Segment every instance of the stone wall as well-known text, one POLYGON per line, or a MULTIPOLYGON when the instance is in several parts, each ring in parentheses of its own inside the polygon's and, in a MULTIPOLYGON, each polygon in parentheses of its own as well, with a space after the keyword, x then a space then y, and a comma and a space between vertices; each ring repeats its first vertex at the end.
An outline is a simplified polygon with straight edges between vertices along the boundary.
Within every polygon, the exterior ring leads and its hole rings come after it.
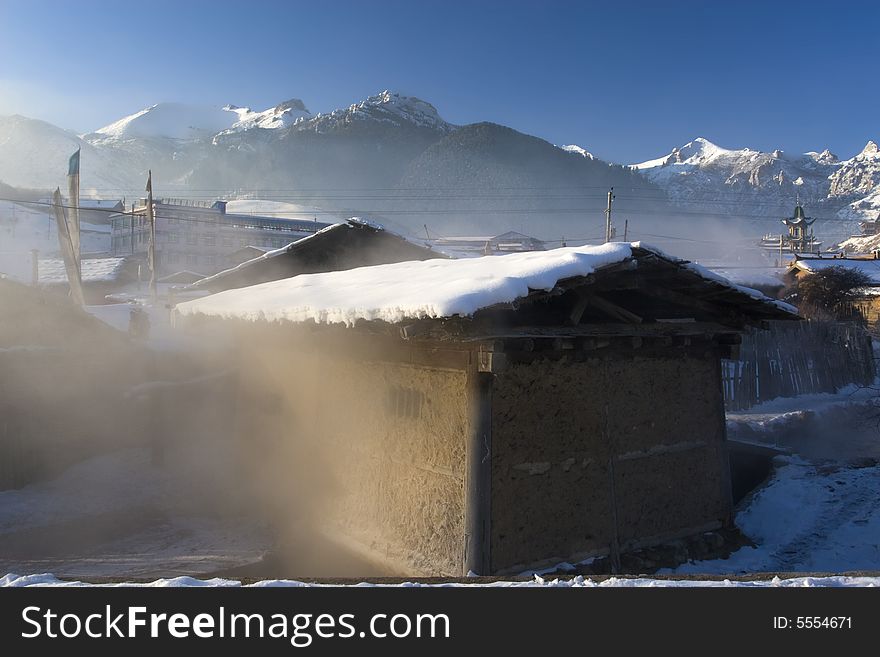
POLYGON ((466 371, 390 362, 365 354, 353 355, 290 339, 269 344, 255 339, 243 341, 238 409, 240 442, 246 460, 266 484, 265 496, 276 515, 284 517, 291 533, 319 532, 355 547, 393 573, 460 576, 463 565, 464 525, 465 443, 471 420, 466 371))
POLYGON ((556 562, 609 551, 615 540, 621 549, 686 532, 726 518, 730 508, 722 406, 716 352, 707 346, 669 353, 614 355, 605 358, 546 360, 511 365, 494 380, 492 423, 492 568, 497 572, 547 560, 556 562))

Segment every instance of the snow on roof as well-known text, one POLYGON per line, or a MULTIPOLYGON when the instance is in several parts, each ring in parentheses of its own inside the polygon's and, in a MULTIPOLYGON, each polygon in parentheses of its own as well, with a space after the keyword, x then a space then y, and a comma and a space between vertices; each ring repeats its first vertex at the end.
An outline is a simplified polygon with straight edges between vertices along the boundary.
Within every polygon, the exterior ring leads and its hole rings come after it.
MULTIPOLYGON (((609 243, 599 246, 583 246, 459 260, 412 261, 315 274, 307 274, 233 290, 229 290, 178 305, 175 311, 181 316, 204 315, 253 321, 278 321, 301 322, 312 320, 318 323, 352 325, 359 320, 381 320, 394 323, 410 319, 470 316, 479 310, 525 297, 532 290, 552 290, 560 280, 591 274, 602 267, 623 262, 633 257, 633 248, 648 248, 636 243, 609 243)), ((756 299, 772 303, 786 312, 797 314, 794 308, 781 302, 773 302, 757 291, 736 286, 706 269, 664 255, 658 251, 650 249, 661 256, 693 271, 705 279, 720 283, 756 299)))
POLYGON ((261 261, 280 256, 288 252, 293 245, 302 243, 313 238, 317 235, 322 234, 346 225, 344 222, 337 224, 332 224, 312 234, 291 242, 281 247, 269 250, 249 245, 238 250, 237 252, 247 249, 253 249, 262 251, 262 254, 240 263, 233 267, 221 271, 197 281, 194 285, 199 287, 207 285, 215 281, 230 275, 231 273, 243 270, 252 266, 256 261, 261 261))
POLYGON ((785 268, 753 266, 731 266, 729 267, 710 267, 710 270, 733 283, 752 287, 757 286, 775 287, 784 285, 783 277, 785 268))
POLYGON ((880 286, 880 260, 874 259, 821 258, 806 258, 793 261, 792 266, 805 272, 814 273, 832 267, 843 267, 860 271, 869 276, 872 280, 874 285, 880 286))
MULTIPOLYGON (((82 281, 86 283, 109 282, 116 280, 123 269, 126 259, 122 257, 112 257, 108 258, 99 258, 85 259, 81 260, 82 274, 82 281)), ((60 284, 68 281, 63 259, 41 259, 38 264, 39 268, 39 284, 60 284)))
POLYGON ((122 201, 118 199, 113 200, 109 199, 96 199, 82 198, 78 200, 80 209, 114 209, 121 205, 122 201))

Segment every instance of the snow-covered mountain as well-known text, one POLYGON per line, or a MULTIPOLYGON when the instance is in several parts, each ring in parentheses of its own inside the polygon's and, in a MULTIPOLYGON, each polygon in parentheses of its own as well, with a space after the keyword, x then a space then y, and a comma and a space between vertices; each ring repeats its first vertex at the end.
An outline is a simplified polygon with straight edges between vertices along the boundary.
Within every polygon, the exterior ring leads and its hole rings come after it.
MULTIPOLYGON (((765 152, 749 149, 726 149, 700 137, 659 158, 630 166, 665 190, 672 204, 723 214, 750 216, 790 210, 797 198, 818 216, 843 222, 845 226, 830 224, 834 230, 854 230, 855 223, 880 209, 874 196, 880 185, 880 157, 877 146, 872 140, 863 151, 851 159, 842 161, 828 150, 791 155, 780 150, 765 152)), ((827 220, 823 228, 830 229, 827 220)))
POLYGON ((837 169, 829 178, 830 184, 829 196, 847 198, 855 195, 868 194, 875 190, 880 184, 880 155, 877 144, 873 141, 869 141, 862 151, 854 157, 841 163, 837 169))
POLYGON ((129 154, 113 152, 91 144, 75 134, 43 121, 17 115, 0 117, 0 181, 14 186, 49 190, 59 186, 65 189, 68 159, 74 151, 81 148, 82 160, 89 164, 82 181, 83 189, 93 188, 102 189, 126 187, 130 184, 130 171, 136 166, 129 154))
POLYGON ((234 105, 228 105, 222 108, 226 111, 236 113, 237 121, 229 128, 219 134, 231 132, 241 132, 257 128, 272 130, 285 128, 297 122, 305 120, 312 116, 301 100, 297 99, 291 99, 264 111, 254 111, 249 108, 241 108, 234 105))
POLYGON ((402 96, 397 93, 386 90, 344 109, 339 109, 327 114, 318 114, 313 118, 295 125, 295 129, 303 131, 309 130, 319 133, 342 129, 360 122, 376 122, 389 124, 393 126, 401 126, 421 128, 442 133, 448 133, 455 127, 441 118, 433 105, 415 97, 402 96))
POLYGON ((237 121, 238 115, 234 112, 208 106, 199 106, 176 103, 159 103, 105 126, 85 137, 91 141, 106 139, 121 140, 143 138, 162 138, 188 140, 210 137, 220 131, 228 128, 237 121))
MULTIPOLYGON (((622 211, 628 199, 651 201, 650 216, 678 215, 685 220, 737 216, 762 224, 747 231, 778 230, 778 219, 791 211, 798 197, 810 215, 822 218, 816 230, 852 231, 859 220, 875 217, 880 210, 880 153, 872 141, 858 155, 843 161, 826 149, 799 154, 724 148, 700 137, 658 158, 625 167, 610 167, 581 146, 530 142, 521 133, 490 124, 455 125, 443 119, 435 107, 424 100, 386 90, 343 108, 313 114, 299 98, 263 110, 231 105, 220 107, 161 102, 80 136, 42 121, 19 116, 0 117, 0 181, 16 186, 46 190, 65 185, 67 158, 76 148, 82 148, 82 186, 86 194, 131 198, 142 194, 147 170, 152 168, 155 185, 165 193, 211 190, 212 195, 234 190, 283 190, 304 203, 340 212, 383 209, 399 213, 414 208, 413 202, 381 205, 340 195, 320 196, 319 189, 406 189, 444 187, 417 211, 453 213, 467 203, 446 201, 447 188, 473 186, 478 178, 482 192, 498 187, 497 199, 521 187, 552 190, 551 176, 573 187, 615 185, 622 211)), ((485 212, 488 201, 472 199, 463 213, 485 212)), ((568 212, 567 206, 543 203, 542 208, 568 212)))
POLYGON ((204 105, 189 105, 178 103, 159 103, 128 116, 83 137, 91 143, 140 139, 164 139, 186 141, 210 139, 225 132, 240 132, 256 128, 269 129, 285 128, 298 120, 312 117, 301 100, 293 99, 263 111, 256 111, 230 104, 221 108, 204 105))
POLYGON ((558 147, 564 151, 578 155, 591 160, 595 159, 594 155, 583 148, 575 144, 570 144, 558 147))
POLYGON ((732 150, 720 147, 704 138, 700 137, 682 146, 675 148, 666 156, 632 166, 648 178, 666 188, 671 199, 698 199, 705 196, 707 200, 726 196, 730 197, 732 192, 745 193, 760 192, 766 202, 772 202, 791 199, 798 195, 809 201, 816 201, 828 195, 828 178, 838 165, 837 157, 828 151, 791 155, 778 150, 767 153, 747 148, 732 150))

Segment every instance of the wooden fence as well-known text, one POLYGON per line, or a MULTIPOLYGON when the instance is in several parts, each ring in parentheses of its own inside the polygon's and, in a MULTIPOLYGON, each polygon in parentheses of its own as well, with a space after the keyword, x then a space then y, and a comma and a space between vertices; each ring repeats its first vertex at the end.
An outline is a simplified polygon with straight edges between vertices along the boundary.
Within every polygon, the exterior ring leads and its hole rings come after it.
POLYGON ((768 330, 753 329, 744 336, 738 359, 722 361, 722 381, 726 408, 730 411, 744 410, 765 401, 780 397, 788 397, 809 393, 834 392, 849 384, 870 385, 875 379, 875 367, 871 338, 860 324, 823 321, 801 321, 797 322, 772 322, 768 330))

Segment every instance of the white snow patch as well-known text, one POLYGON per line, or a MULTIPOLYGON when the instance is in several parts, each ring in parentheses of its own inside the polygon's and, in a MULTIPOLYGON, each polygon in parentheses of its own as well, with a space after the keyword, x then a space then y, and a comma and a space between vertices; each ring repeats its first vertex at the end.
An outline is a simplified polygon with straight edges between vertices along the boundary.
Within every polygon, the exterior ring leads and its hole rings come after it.
POLYGON ((485 588, 490 587, 513 588, 598 588, 638 587, 737 588, 843 587, 880 587, 880 577, 863 577, 841 576, 781 578, 777 577, 742 581, 726 579, 675 579, 610 577, 602 580, 594 580, 580 576, 569 579, 546 579, 537 574, 529 581, 497 581, 489 583, 450 583, 430 584, 418 582, 405 582, 398 584, 382 584, 363 582, 349 585, 327 584, 289 580, 268 579, 245 585, 236 580, 217 578, 203 580, 191 577, 162 578, 148 583, 129 582, 94 584, 78 581, 61 580, 49 573, 25 575, 10 574, 0 577, 0 587, 85 587, 89 586, 112 587, 236 587, 255 588, 278 587, 331 587, 346 586, 388 588, 457 588, 462 587, 485 588))
MULTIPOLYGON (((83 283, 111 282, 117 279, 125 265, 125 257, 109 257, 107 258, 85 258, 81 260, 81 278, 83 283)), ((67 275, 63 259, 45 259, 39 261, 39 284, 56 284, 67 283, 67 275)))
POLYGON ((354 324, 358 320, 382 320, 393 323, 407 319, 469 316, 480 309, 524 297, 532 290, 551 290, 561 279, 593 273, 597 268, 626 260, 632 253, 630 244, 610 243, 597 247, 572 247, 540 252, 532 252, 458 260, 430 260, 364 267, 351 270, 302 275, 235 290, 230 290, 178 305, 175 312, 183 316, 199 314, 255 320, 354 324))
POLYGON ((559 147, 560 149, 570 153, 580 155, 585 158, 591 160, 595 159, 594 155, 586 150, 579 146, 574 144, 564 145, 559 147))
POLYGON ((837 572, 880 569, 880 508, 875 503, 880 495, 880 466, 859 468, 816 465, 794 457, 778 459, 781 464, 770 483, 756 492, 746 507, 737 514, 736 523, 743 532, 755 541, 757 547, 744 547, 725 559, 692 562, 669 572, 680 574, 780 572, 837 572))
POLYGON ((239 115, 234 112, 230 112, 218 107, 172 103, 158 103, 101 128, 95 131, 97 135, 117 140, 137 138, 165 138, 188 140, 207 137, 229 128, 239 120, 239 115))

